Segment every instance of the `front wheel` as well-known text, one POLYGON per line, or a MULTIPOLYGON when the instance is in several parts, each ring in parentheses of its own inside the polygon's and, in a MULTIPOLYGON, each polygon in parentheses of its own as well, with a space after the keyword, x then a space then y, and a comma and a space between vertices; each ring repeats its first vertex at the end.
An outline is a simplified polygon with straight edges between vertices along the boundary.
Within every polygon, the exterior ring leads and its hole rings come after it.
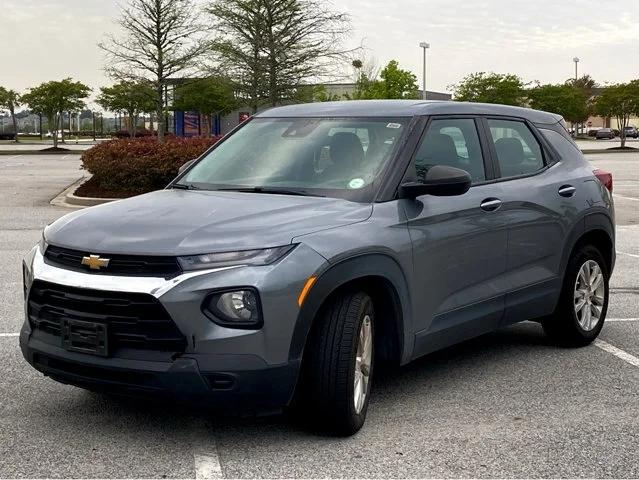
POLYGON ((370 396, 374 362, 374 336, 375 314, 372 300, 368 294, 360 291, 339 294, 321 311, 307 345, 308 353, 305 359, 302 390, 303 394, 301 407, 305 419, 319 429, 328 433, 340 435, 352 435, 362 427, 366 417, 370 396))
POLYGON ((590 344, 599 334, 603 326, 608 308, 609 286, 609 275, 606 263, 599 250, 591 245, 585 245, 578 248, 573 254, 568 264, 560 299, 554 314, 542 321, 543 329, 549 337, 558 343, 568 346, 584 346, 590 344))

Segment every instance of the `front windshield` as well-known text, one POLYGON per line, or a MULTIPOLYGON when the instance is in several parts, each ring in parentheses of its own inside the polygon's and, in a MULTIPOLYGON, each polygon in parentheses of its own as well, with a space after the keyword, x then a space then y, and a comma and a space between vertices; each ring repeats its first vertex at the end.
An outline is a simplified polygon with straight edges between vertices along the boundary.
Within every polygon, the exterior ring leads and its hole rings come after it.
POLYGON ((178 183, 193 188, 217 190, 259 190, 274 192, 327 196, 352 199, 370 188, 393 153, 398 142, 406 127, 407 118, 372 118, 358 119, 336 118, 256 118, 238 130, 197 163, 178 183))

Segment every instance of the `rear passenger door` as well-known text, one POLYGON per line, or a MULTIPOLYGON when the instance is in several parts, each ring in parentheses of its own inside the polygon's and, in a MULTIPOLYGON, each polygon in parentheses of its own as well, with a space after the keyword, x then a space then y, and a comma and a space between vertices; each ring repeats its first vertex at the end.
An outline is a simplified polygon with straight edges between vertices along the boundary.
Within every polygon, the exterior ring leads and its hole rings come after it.
POLYGON ((570 182, 553 167, 554 162, 553 153, 535 127, 523 119, 511 118, 485 118, 484 124, 490 147, 500 192, 501 212, 508 224, 508 234, 506 272, 509 290, 505 300, 504 324, 535 318, 551 313, 561 284, 559 268, 564 240, 569 225, 565 220, 565 211, 576 199, 560 194, 570 182))
POLYGON ((503 277, 506 267, 507 225, 504 216, 491 203, 499 186, 490 183, 493 177, 487 145, 479 133, 482 129, 481 120, 471 117, 432 117, 421 139, 404 181, 421 181, 429 168, 435 165, 445 165, 460 168, 469 172, 473 179, 473 185, 468 192, 460 196, 444 197, 425 195, 414 200, 404 199, 400 201, 406 213, 409 231, 413 246, 414 280, 412 290, 416 322, 415 356, 421 355, 445 346, 495 329, 500 324, 506 288, 503 277))

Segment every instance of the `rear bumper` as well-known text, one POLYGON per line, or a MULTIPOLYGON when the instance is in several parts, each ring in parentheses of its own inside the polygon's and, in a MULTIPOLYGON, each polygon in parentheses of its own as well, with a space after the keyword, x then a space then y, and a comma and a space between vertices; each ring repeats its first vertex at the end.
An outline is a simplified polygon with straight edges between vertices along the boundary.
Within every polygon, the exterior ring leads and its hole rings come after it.
POLYGON ((28 331, 23 330, 20 337, 20 345, 24 358, 37 370, 56 381, 77 386, 91 390, 137 396, 165 398, 219 408, 234 410, 268 410, 282 408, 289 404, 294 392, 299 366, 294 363, 277 366, 270 366, 257 356, 237 354, 184 354, 170 361, 152 361, 117 358, 105 358, 67 351, 62 348, 31 337, 28 331))

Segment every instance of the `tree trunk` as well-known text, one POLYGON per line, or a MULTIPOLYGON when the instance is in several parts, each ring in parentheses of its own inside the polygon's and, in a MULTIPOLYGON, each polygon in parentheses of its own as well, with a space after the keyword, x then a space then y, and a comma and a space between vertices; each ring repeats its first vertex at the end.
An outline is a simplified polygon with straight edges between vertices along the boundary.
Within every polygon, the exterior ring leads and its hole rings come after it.
POLYGON ((129 117, 129 137, 131 138, 135 138, 136 134, 136 126, 134 113, 132 111, 128 111, 130 112, 127 112, 129 117))
POLYGON ((59 121, 58 116, 59 115, 55 114, 49 119, 50 126, 52 123, 53 129, 52 131, 53 135, 53 143, 54 149, 58 149, 58 127, 59 121))
POLYGON ((163 101, 164 97, 163 90, 163 85, 159 81, 156 90, 156 111, 158 128, 157 129, 157 134, 158 142, 163 143, 165 135, 164 112, 164 108, 163 101))
POLYGON ((14 140, 17 144, 19 142, 18 135, 17 120, 15 114, 15 109, 11 107, 10 112, 12 119, 14 131, 14 140))
POLYGON ((269 72, 269 97, 270 103, 273 108, 277 106, 278 95, 277 74, 277 67, 275 59, 271 59, 271 62, 269 72))

